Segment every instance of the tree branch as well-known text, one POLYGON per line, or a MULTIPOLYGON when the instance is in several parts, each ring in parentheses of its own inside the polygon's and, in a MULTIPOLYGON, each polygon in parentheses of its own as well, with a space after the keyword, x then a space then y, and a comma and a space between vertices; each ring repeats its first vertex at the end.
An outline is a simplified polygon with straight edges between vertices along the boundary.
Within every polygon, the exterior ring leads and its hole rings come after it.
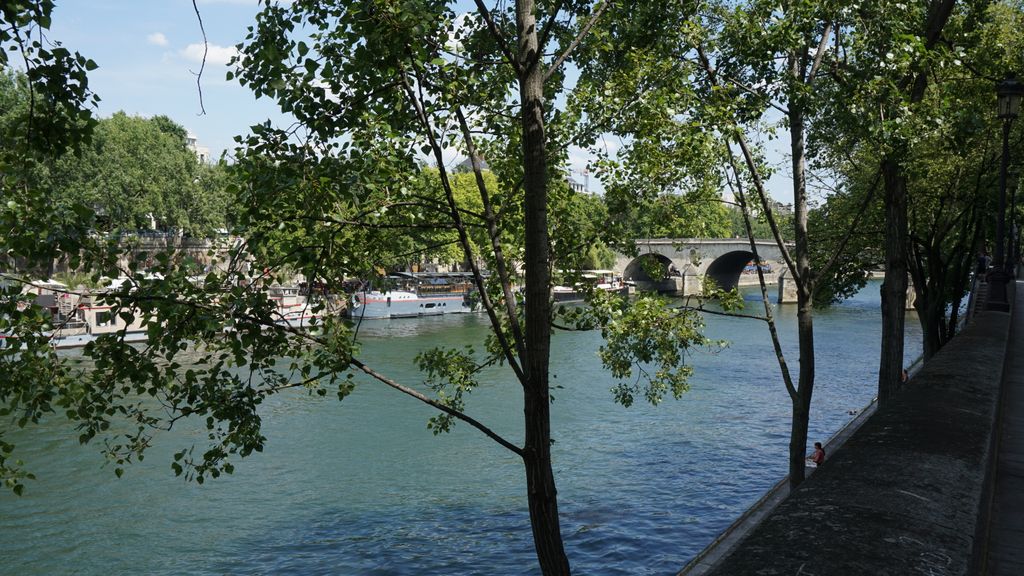
POLYGON ((508 47, 508 41, 497 26, 489 10, 482 0, 474 0, 480 14, 487 26, 489 31, 494 38, 506 62, 510 65, 517 74, 522 74, 522 68, 508 47))
MULTIPOLYGON (((767 291, 766 283, 762 269, 758 264, 757 269, 765 314, 765 320, 768 326, 774 350, 776 354, 784 384, 791 399, 797 399, 797 390, 788 367, 788 363, 783 352, 767 291)), ((752 228, 751 217, 737 166, 731 148, 727 144, 729 163, 733 174, 735 178, 736 196, 740 204, 749 243, 756 262, 760 262, 759 256, 752 228)), ((790 270, 794 270, 791 265, 790 270)))
POLYGON ((524 450, 505 439, 477 420, 459 411, 438 402, 416 391, 382 375, 353 357, 351 364, 366 374, 392 388, 410 396, 445 413, 465 422, 496 442, 519 456, 524 457, 524 450))
MULTIPOLYGON (((425 112, 421 98, 417 96, 409 82, 408 78, 403 71, 403 85, 408 99, 413 106, 434 154, 443 188, 449 205, 452 219, 459 236, 459 241, 463 249, 465 257, 473 272, 474 279, 482 298, 486 298, 486 289, 482 274, 474 256, 471 243, 459 213, 450 181, 444 165, 442 147, 435 137, 431 123, 425 112)), ((506 357, 519 382, 526 382, 526 375, 512 350, 525 351, 525 346, 517 339, 514 346, 507 341, 499 320, 493 315, 493 307, 489 311, 494 332, 505 352, 506 357)), ((419 76, 419 70, 413 65, 413 72, 419 76)))
POLYGON ((566 0, 558 0, 558 1, 554 9, 550 15, 546 23, 544 28, 539 36, 539 40, 538 45, 542 47, 547 45, 550 33, 554 26, 557 20, 557 16, 561 11, 566 0))
POLYGON ((832 28, 832 23, 830 22, 826 24, 819 42, 811 69, 805 81, 808 85, 813 86, 817 72, 820 67, 831 32, 832 28))
POLYGON ((199 25, 202 34, 204 50, 200 68, 198 73, 193 73, 196 77, 196 81, 201 111, 199 115, 205 115, 206 113, 204 105, 201 84, 201 80, 205 65, 208 53, 208 42, 203 23, 196 1, 197 0, 192 0, 192 3, 199 25))
MULTIPOLYGON (((556 59, 544 74, 543 82, 547 82, 553 73, 559 68, 587 34, 609 5, 609 1, 605 0, 598 7, 591 16, 583 28, 566 49, 556 59)), ((535 58, 539 61, 540 55, 540 51, 535 58)), ((530 66, 537 64, 535 60, 530 66)))
MULTIPOLYGON (((475 144, 470 133, 468 124, 461 107, 456 107, 456 114, 459 121, 472 165, 476 183, 478 188, 484 209, 486 226, 494 255, 496 268, 503 292, 506 310, 518 354, 521 359, 525 358, 524 338, 518 318, 516 301, 511 286, 511 279, 505 258, 496 219, 488 191, 484 181, 475 144)), ((501 324, 497 317, 493 315, 493 307, 486 292, 481 285, 480 290, 491 320, 492 326, 496 331, 501 331, 501 324)))

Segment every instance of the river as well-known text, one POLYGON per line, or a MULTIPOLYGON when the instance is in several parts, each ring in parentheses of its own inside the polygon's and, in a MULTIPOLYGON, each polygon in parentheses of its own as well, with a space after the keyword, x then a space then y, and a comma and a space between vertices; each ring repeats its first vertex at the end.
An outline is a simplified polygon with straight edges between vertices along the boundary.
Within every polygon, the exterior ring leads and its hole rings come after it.
MULTIPOLYGON (((513 575, 537 573, 525 502, 523 468, 515 456, 464 424, 437 438, 425 428, 432 409, 367 379, 343 403, 290 391, 266 402, 263 413, 266 451, 236 462, 235 474, 198 485, 173 477, 170 454, 200 437, 198 432, 177 431, 161 436, 144 461, 130 466, 119 481, 94 446, 79 447, 75 431, 55 418, 21 431, 4 421, 5 439, 18 444, 18 455, 37 476, 21 497, 0 491, 0 574, 163 574, 513 575)), ((609 390, 613 383, 594 356, 600 339, 595 333, 556 333, 551 366, 558 387, 552 409, 553 451, 564 539, 576 575, 672 575, 785 474, 790 408, 764 323, 709 315, 706 335, 731 342, 719 352, 694 351, 689 359, 695 369, 689 393, 654 408, 639 401, 629 409, 616 405, 609 390)), ((815 315, 817 377, 809 440, 825 440, 875 395, 880 317, 877 281, 873 282, 854 298, 815 315)), ((361 328, 364 361, 403 382, 419 382, 412 357, 429 346, 479 344, 487 333, 484 316, 460 315, 437 318, 367 322, 361 328)), ((521 440, 521 394, 508 373, 496 368, 468 400, 468 412, 511 440, 521 440)), ((797 365, 795 305, 784 305, 777 312, 788 360, 797 365)), ((920 354, 920 331, 914 313, 907 317, 907 358, 920 354)))

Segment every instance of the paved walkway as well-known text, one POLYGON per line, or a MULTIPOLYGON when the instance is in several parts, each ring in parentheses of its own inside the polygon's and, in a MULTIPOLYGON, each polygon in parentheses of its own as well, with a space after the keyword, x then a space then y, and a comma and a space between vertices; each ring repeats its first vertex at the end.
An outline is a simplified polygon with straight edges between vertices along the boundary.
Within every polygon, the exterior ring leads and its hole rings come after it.
POLYGON ((937 575, 984 574, 983 567, 992 568, 991 574, 1023 574, 1024 544, 1024 383, 1024 286, 1015 294, 1017 315, 1013 335, 1008 312, 980 312, 962 333, 927 363, 890 405, 868 417, 861 427, 800 487, 765 514, 752 514, 753 526, 745 535, 734 534, 732 550, 706 554, 687 569, 714 576, 769 575, 839 576, 932 574, 937 575), (1004 366, 1009 372, 1006 386, 1001 386, 1004 366), (1001 394, 1007 394, 1004 412, 1000 412, 1001 394), (1001 414, 1006 425, 996 429, 1001 414))
POLYGON ((989 528, 987 563, 985 573, 991 576, 1024 576, 1024 283, 1018 280, 1012 322, 1005 364, 998 437, 998 453, 994 478, 994 488, 989 528))

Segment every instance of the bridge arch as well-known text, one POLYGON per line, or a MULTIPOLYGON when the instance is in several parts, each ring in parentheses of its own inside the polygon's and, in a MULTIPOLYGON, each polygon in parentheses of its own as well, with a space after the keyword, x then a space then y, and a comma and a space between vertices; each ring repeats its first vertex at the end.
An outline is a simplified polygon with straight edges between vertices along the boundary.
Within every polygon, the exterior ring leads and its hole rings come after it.
POLYGON ((672 260, 667 256, 654 252, 643 254, 635 258, 627 265, 623 271, 622 276, 624 280, 648 282, 661 280, 669 275, 670 270, 674 267, 672 260), (657 272, 653 276, 651 272, 657 272))
POLYGON ((754 259, 754 254, 747 250, 735 250, 721 255, 713 260, 705 272, 705 277, 712 279, 722 290, 731 290, 739 286, 739 280, 747 264, 754 259))

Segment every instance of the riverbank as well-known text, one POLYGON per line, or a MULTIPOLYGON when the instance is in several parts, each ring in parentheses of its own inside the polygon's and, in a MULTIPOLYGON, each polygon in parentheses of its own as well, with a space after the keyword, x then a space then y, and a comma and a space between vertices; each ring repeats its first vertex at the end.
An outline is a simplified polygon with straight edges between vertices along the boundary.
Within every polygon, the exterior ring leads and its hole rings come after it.
MULTIPOLYGON (((703 576, 736 550, 747 536, 765 520, 790 495, 789 476, 781 479, 752 506, 709 545, 692 559, 678 572, 676 576, 703 576)), ((823 445, 826 454, 832 454, 848 440, 877 410, 877 403, 873 398, 871 403, 859 410, 855 416, 823 445)), ((807 467, 806 474, 808 478, 816 471, 817 467, 807 467)))
POLYGON ((817 472, 761 520, 730 554, 720 559, 709 559, 701 573, 717 575, 850 574, 908 574, 915 573, 956 574, 977 573, 985 557, 992 467, 994 461, 998 403, 1010 323, 1009 314, 986 311, 931 360, 891 404, 870 417, 845 445, 833 452, 817 472))

